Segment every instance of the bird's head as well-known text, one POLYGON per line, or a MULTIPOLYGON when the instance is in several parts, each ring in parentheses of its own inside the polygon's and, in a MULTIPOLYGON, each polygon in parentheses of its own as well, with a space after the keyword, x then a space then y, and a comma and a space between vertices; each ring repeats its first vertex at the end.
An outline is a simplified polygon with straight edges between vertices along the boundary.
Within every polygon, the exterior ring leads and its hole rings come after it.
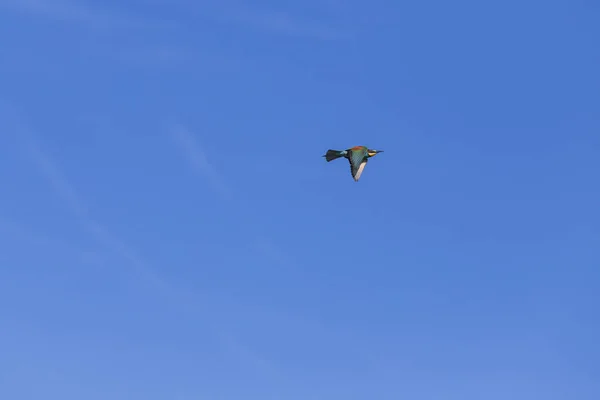
POLYGON ((381 150, 368 149, 368 156, 371 157, 372 157, 378 154, 379 153, 384 152, 381 150))

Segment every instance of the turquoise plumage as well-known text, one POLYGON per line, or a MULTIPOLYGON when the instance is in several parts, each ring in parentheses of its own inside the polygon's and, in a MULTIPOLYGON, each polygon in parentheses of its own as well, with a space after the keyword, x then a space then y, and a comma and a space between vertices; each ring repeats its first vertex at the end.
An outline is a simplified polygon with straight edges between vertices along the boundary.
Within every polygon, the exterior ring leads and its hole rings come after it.
POLYGON ((325 157, 327 162, 343 157, 349 160, 350 165, 351 175, 356 182, 359 180, 368 161, 368 159, 384 151, 368 149, 366 146, 356 146, 345 150, 335 150, 329 149, 323 157, 325 157))

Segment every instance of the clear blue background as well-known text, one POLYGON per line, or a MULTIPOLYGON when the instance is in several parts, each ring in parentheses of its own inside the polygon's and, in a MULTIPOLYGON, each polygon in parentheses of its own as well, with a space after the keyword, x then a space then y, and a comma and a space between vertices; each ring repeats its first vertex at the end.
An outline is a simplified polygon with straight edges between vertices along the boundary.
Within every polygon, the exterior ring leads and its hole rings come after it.
POLYGON ((600 9, 596 1, 323 1, 74 1, 0 0, 0 399, 176 399, 292 399, 596 400, 600 398, 600 9), (352 180, 346 160, 327 163, 320 157, 329 148, 344 148, 363 144, 386 152, 372 159, 358 183, 352 180))

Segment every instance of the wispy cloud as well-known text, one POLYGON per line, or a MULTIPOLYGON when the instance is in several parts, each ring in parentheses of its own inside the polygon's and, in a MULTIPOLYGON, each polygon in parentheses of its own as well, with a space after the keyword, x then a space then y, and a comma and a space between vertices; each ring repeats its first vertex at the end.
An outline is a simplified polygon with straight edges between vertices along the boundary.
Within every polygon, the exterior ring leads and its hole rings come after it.
MULTIPOLYGON (((300 38, 308 38, 320 40, 339 40, 347 37, 348 33, 334 27, 330 23, 316 19, 303 19, 287 11, 250 6, 230 1, 218 1, 220 2, 188 3, 179 3, 179 7, 186 7, 190 11, 225 24, 234 24, 276 34, 300 38)), ((45 18, 61 22, 81 24, 89 28, 103 29, 130 28, 163 28, 178 29, 188 24, 181 21, 163 20, 142 16, 139 12, 127 14, 93 6, 87 2, 68 0, 47 1, 43 0, 0 0, 0 8, 15 13, 45 18)), ((172 12, 175 1, 158 0, 151 6, 159 5, 172 12)))
POLYGON ((170 127, 169 132, 174 141, 181 151, 187 161, 194 171, 208 181, 219 194, 227 198, 232 197, 232 191, 223 178, 217 171, 213 164, 209 160, 205 152, 195 136, 187 129, 180 125, 170 127))
POLYGON ((92 218, 86 205, 82 200, 77 190, 68 180, 56 164, 42 149, 39 143, 32 133, 25 127, 21 127, 19 134, 34 164, 69 208, 76 216, 84 229, 101 243, 125 259, 142 276, 159 289, 169 294, 180 293, 168 284, 143 260, 126 244, 117 238, 104 226, 92 218))
POLYGON ((81 47, 77 52, 69 52, 73 44, 68 41, 57 41, 52 39, 52 32, 42 37, 46 39, 24 39, 27 45, 17 44, 9 45, 6 50, 7 68, 21 71, 24 65, 28 70, 55 70, 62 73, 75 62, 74 68, 81 70, 82 66, 78 60, 93 60, 93 64, 86 62, 84 68, 95 68, 100 65, 112 67, 124 66, 142 70, 185 68, 209 57, 214 60, 212 55, 182 43, 176 39, 178 31, 181 27, 164 20, 138 14, 124 14, 120 12, 111 12, 78 2, 33 0, 0 0, 0 13, 6 13, 12 16, 25 16, 32 22, 41 20, 49 21, 54 25, 67 25, 101 34, 77 38, 77 45, 81 47), (114 40, 115 36, 126 37, 126 40, 114 40), (48 51, 48 46, 52 47, 55 51, 48 51), (63 53, 62 57, 57 57, 56 53, 63 53))
POLYGON ((14 241, 25 243, 28 248, 51 248, 60 252, 71 254, 78 260, 86 264, 92 264, 97 265, 101 263, 102 258, 97 251, 77 247, 68 241, 36 231, 36 230, 21 223, 8 219, 0 215, 0 235, 4 235, 14 241))
POLYGON ((77 218, 83 229, 100 243, 126 260, 132 268, 136 269, 139 274, 155 285, 155 287, 172 295, 180 295, 181 291, 171 286, 146 262, 127 244, 120 240, 101 223, 93 218, 88 207, 74 185, 70 182, 57 163, 43 149, 35 134, 20 116, 16 109, 5 102, 0 102, 0 118, 4 123, 2 130, 6 133, 12 133, 15 138, 24 148, 32 163, 49 183, 58 196, 62 198, 65 204, 77 218))
POLYGON ((314 19, 303 19, 293 13, 279 9, 267 8, 242 3, 235 0, 225 0, 197 2, 191 2, 184 0, 155 0, 155 3, 171 7, 175 4, 196 14, 223 24, 236 25, 278 35, 321 40, 337 40, 347 37, 347 33, 333 26, 328 22, 314 19))
POLYGON ((0 0, 0 8, 6 10, 18 13, 51 19, 61 22, 78 23, 83 24, 87 27, 110 29, 121 28, 137 28, 160 27, 172 26, 164 21, 151 20, 147 18, 140 18, 123 14, 95 8, 90 5, 80 1, 76 2, 63 0, 54 1, 36 0, 0 0))
MULTIPOLYGON (((218 193, 229 200, 233 197, 233 193, 225 177, 218 173, 215 167, 207 156, 203 148, 199 143, 195 135, 187 128, 181 125, 173 125, 167 131, 177 145, 188 165, 199 175, 204 179, 208 181, 218 193)), ((256 231, 252 244, 253 248, 264 256, 283 268, 290 270, 297 269, 290 259, 280 250, 277 247, 272 240, 256 231)), ((245 218, 249 218, 247 213, 241 213, 244 217, 239 220, 245 222, 245 218)), ((230 212, 240 212, 239 207, 236 211, 234 207, 230 212)), ((252 222, 248 222, 253 226, 256 225, 252 222)))
MULTIPOLYGON (((36 136, 28 126, 24 124, 12 107, 5 107, 0 101, 0 120, 6 122, 10 119, 8 126, 24 146, 32 162, 51 185, 55 192, 62 198, 66 205, 76 216, 84 229, 98 241, 121 257, 145 279, 151 283, 156 290, 176 301, 180 308, 196 313, 211 307, 210 302, 193 292, 171 284, 162 276, 130 246, 118 238, 103 224, 93 219, 89 210, 82 197, 75 186, 71 183, 55 161, 45 152, 36 136)), ((212 328, 223 344, 238 357, 240 361, 253 365, 272 378, 277 369, 274 364, 243 343, 217 321, 213 321, 212 328)), ((201 154, 195 151, 191 154, 197 157, 198 167, 209 173, 213 173, 208 162, 202 162, 201 154)), ((189 139, 186 134, 179 130, 180 138, 189 139)))
POLYGON ((302 20, 287 12, 271 10, 264 10, 237 5, 227 9, 223 16, 229 20, 250 26, 262 30, 293 37, 302 37, 323 40, 338 40, 346 37, 346 34, 340 31, 315 20, 302 20))

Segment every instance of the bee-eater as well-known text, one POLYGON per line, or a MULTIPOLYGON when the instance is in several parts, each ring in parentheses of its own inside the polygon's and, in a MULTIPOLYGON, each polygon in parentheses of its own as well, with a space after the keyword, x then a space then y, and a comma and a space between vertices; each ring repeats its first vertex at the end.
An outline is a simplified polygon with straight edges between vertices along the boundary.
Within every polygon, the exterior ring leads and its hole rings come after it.
POLYGON ((365 146, 357 146, 344 150, 335 150, 329 149, 324 156, 327 162, 343 157, 349 160, 353 179, 357 182, 359 179, 369 158, 374 156, 379 153, 384 152, 381 150, 376 150, 370 149, 365 146))

